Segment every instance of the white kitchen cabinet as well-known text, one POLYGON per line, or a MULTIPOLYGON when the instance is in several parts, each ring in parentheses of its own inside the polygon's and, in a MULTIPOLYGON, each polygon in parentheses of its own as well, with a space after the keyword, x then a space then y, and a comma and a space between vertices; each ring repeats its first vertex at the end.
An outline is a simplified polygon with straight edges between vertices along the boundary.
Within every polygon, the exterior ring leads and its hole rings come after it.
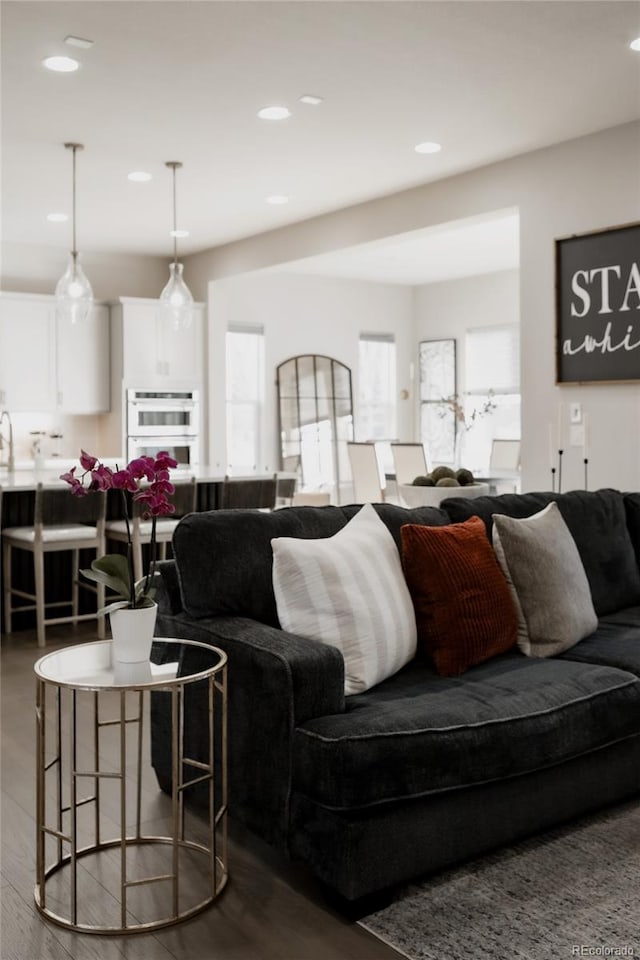
POLYGON ((27 294, 7 293, 0 296, 0 405, 12 412, 53 412, 92 414, 107 411, 109 407, 109 311, 106 305, 96 304, 85 324, 67 325, 56 319, 55 301, 53 297, 27 294))
POLYGON ((110 364, 110 322, 109 309, 106 304, 95 304, 85 322, 79 324, 57 321, 57 381, 56 404, 58 411, 69 413, 98 413, 108 411, 110 406, 109 368, 110 364))
POLYGON ((204 360, 203 337, 204 304, 194 304, 192 324, 188 328, 174 330, 162 319, 158 301, 134 298, 122 298, 112 307, 112 315, 118 320, 114 326, 114 336, 120 339, 119 349, 115 351, 120 357, 122 368, 122 383, 123 387, 168 389, 173 387, 194 388, 200 386, 203 378, 204 360))
POLYGON ((11 411, 49 411, 55 406, 55 319, 51 301, 45 298, 2 295, 0 302, 0 406, 11 411))

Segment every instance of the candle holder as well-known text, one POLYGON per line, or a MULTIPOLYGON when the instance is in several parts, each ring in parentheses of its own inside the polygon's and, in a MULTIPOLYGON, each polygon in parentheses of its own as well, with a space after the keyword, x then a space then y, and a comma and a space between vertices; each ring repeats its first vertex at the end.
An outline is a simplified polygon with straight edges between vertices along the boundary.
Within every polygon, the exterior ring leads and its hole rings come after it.
POLYGON ((588 489, 588 470, 589 460, 585 457, 583 461, 584 467, 584 488, 586 492, 588 489))
POLYGON ((563 449, 559 449, 558 452, 558 493, 562 493, 562 465, 563 449))
POLYGON ((556 493, 555 492, 556 470, 556 468, 552 466, 551 468, 552 488, 552 492, 556 493))

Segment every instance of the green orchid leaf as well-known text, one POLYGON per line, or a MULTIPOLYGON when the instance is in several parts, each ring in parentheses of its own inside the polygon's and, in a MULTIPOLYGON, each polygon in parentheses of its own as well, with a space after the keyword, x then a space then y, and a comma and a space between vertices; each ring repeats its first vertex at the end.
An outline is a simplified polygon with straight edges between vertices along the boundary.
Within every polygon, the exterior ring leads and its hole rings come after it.
POLYGON ((97 612, 98 615, 105 615, 114 611, 125 608, 129 606, 129 602, 126 600, 121 600, 108 604, 107 606, 100 608, 97 612))
POLYGON ((93 582, 105 585, 123 599, 130 600, 131 596, 129 581, 129 570, 127 558, 122 555, 106 555, 93 561, 90 570, 80 570, 81 574, 87 579, 93 582))

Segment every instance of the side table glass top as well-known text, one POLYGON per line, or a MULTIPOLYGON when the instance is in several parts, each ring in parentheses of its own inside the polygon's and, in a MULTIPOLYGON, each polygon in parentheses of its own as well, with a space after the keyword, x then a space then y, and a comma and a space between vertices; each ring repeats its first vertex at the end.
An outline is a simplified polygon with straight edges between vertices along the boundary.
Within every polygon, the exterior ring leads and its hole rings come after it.
POLYGON ((166 686, 177 681, 190 682, 200 677, 204 678, 226 663, 226 655, 220 650, 205 643, 169 638, 154 638, 150 661, 135 663, 112 662, 112 641, 102 641, 79 644, 46 654, 35 663, 34 671, 40 679, 62 686, 69 686, 75 689, 100 690, 111 688, 149 688, 166 686), (197 661, 197 667, 188 665, 197 661), (186 653, 198 655, 185 657, 186 653))

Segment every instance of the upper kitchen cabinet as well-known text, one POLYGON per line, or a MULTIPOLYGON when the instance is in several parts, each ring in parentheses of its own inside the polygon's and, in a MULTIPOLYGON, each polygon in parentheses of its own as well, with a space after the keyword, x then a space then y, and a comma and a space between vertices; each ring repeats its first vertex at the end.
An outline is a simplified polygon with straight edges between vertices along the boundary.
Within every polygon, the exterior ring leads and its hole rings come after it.
POLYGON ((108 304, 95 304, 85 322, 75 324, 59 321, 56 326, 57 340, 57 407, 60 411, 72 414, 107 412, 110 408, 110 386, 109 382, 110 354, 110 316, 108 304))
POLYGON ((158 301, 138 298, 122 298, 111 307, 114 339, 113 347, 115 366, 121 370, 121 382, 124 387, 167 389, 173 387, 195 387, 201 385, 204 370, 203 327, 204 304, 194 304, 192 324, 187 329, 173 330, 161 317, 158 301))
POLYGON ((104 412, 109 409, 109 313, 106 305, 96 304, 87 320, 83 324, 71 325, 57 321, 54 297, 34 294, 3 293, 0 299, 0 405, 13 412, 46 412, 55 410, 66 413, 89 414, 104 412))

